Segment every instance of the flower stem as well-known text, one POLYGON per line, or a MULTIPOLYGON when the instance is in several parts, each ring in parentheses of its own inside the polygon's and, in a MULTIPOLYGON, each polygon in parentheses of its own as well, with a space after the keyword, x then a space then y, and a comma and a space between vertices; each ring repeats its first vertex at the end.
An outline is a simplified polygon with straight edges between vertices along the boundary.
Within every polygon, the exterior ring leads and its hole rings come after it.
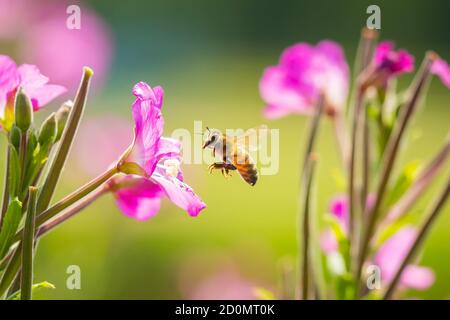
MULTIPOLYGON (((369 191, 370 177, 370 155, 371 157, 370 148, 370 135, 368 119, 368 112, 367 108, 364 108, 363 113, 362 125, 363 129, 363 138, 362 159, 363 163, 362 168, 362 172, 361 197, 361 213, 364 213, 366 210, 367 196, 369 191)), ((361 218, 360 222, 362 223, 365 217, 364 214, 359 218, 361 218)))
POLYGON ((0 228, 1 228, 3 221, 3 219, 6 213, 9 203, 9 184, 10 166, 9 161, 10 163, 10 148, 8 145, 6 155, 6 164, 5 175, 4 188, 3 195, 1 212, 0 219, 0 228))
POLYGON ((362 110, 364 106, 364 94, 362 90, 359 90, 356 98, 352 123, 351 144, 350 148, 349 173, 348 193, 349 197, 349 233, 348 231, 349 247, 350 245, 349 251, 350 257, 354 257, 355 243, 356 238, 355 236, 356 212, 356 192, 357 194, 356 186, 356 162, 358 129, 361 127, 361 121, 362 123, 361 115, 364 110, 362 110))
POLYGON ((69 209, 53 219, 46 222, 41 225, 37 232, 36 237, 40 237, 46 234, 50 231, 75 215, 91 204, 104 194, 110 190, 108 184, 104 184, 102 187, 94 191, 83 199, 84 200, 80 201, 75 205, 69 209))
POLYGON ((430 185, 437 174, 446 162, 450 154, 450 133, 449 133, 444 146, 428 165, 422 170, 420 174, 415 180, 413 184, 397 203, 389 210, 387 217, 387 222, 393 222, 404 216, 424 192, 426 188, 430 185))
MULTIPOLYGON (((70 194, 65 197, 49 208, 36 217, 36 226, 39 227, 47 221, 65 209, 79 201, 90 194, 92 192, 99 187, 116 174, 118 173, 117 166, 113 166, 105 172, 70 194)), ((20 241, 22 232, 18 232, 14 238, 13 242, 20 241)))
POLYGON ((332 120, 336 138, 341 156, 342 163, 345 170, 348 168, 350 155, 349 154, 349 141, 348 132, 346 131, 346 127, 344 121, 344 116, 342 112, 340 112, 335 114, 332 118, 332 120))
POLYGON ((33 249, 34 245, 35 225, 36 201, 36 197, 38 189, 34 187, 29 187, 28 211, 26 217, 25 225, 23 231, 22 257, 21 280, 21 300, 31 300, 32 296, 33 270, 33 249))
MULTIPOLYGON (((76 205, 68 209, 55 219, 42 224, 41 228, 37 229, 36 235, 36 239, 38 239, 49 232, 62 223, 81 211, 96 200, 102 195, 109 191, 109 185, 105 184, 100 188, 94 191, 76 204, 76 205)), ((0 298, 5 293, 13 281, 17 273, 20 269, 21 263, 22 242, 20 242, 18 247, 14 250, 6 257, 3 259, 2 264, 7 262, 8 263, 0 283, 0 298)), ((16 236, 16 241, 21 240, 21 236, 16 236)))
POLYGON ((430 76, 430 67, 436 55, 432 53, 428 53, 423 61, 421 69, 417 73, 413 82, 410 87, 407 100, 401 110, 401 113, 388 142, 385 153, 383 157, 380 177, 377 188, 375 202, 368 217, 365 230, 359 252, 356 273, 356 282, 361 278, 363 264, 367 256, 370 243, 379 214, 380 209, 394 164, 398 154, 398 150, 405 131, 413 115, 417 109, 420 99, 424 95, 426 86, 430 76))
POLYGON ((321 96, 315 109, 315 113, 313 117, 309 130, 307 144, 305 152, 304 159, 302 166, 302 172, 300 182, 300 188, 301 196, 299 197, 300 201, 299 220, 299 234, 298 239, 299 243, 300 257, 299 267, 300 267, 299 275, 300 279, 299 284, 303 290, 301 296, 304 300, 308 298, 309 281, 308 277, 309 269, 309 242, 310 234, 309 230, 310 226, 309 219, 309 198, 311 185, 312 173, 314 166, 314 161, 311 160, 313 151, 317 137, 320 121, 325 105, 325 100, 323 96, 321 96))
POLYGON ((450 176, 443 190, 435 202, 430 208, 414 242, 410 248, 408 253, 402 262, 394 277, 388 286, 383 296, 383 299, 390 299, 400 279, 401 275, 408 264, 412 261, 426 236, 431 228, 432 225, 435 220, 448 199, 450 192, 450 176))
POLYGON ((302 242, 301 278, 302 288, 302 299, 307 300, 309 296, 309 284, 310 264, 311 266, 310 257, 310 242, 311 234, 310 230, 311 226, 310 216, 311 212, 311 189, 314 172, 316 160, 312 154, 305 169, 304 178, 302 204, 302 226, 301 224, 302 236, 301 238, 302 242))
POLYGON ((20 190, 26 190, 27 186, 23 186, 24 182, 26 173, 26 160, 27 154, 28 136, 28 132, 22 132, 21 135, 20 142, 20 146, 19 150, 20 154, 19 153, 20 159, 20 190))
POLYGON ((60 142, 54 158, 47 175, 38 198, 36 212, 38 215, 48 208, 49 205, 54 192, 61 173, 72 145, 78 127, 85 108, 88 92, 90 80, 94 72, 88 67, 84 67, 83 71, 83 75, 75 100, 74 105, 71 111, 68 119, 60 142))
POLYGON ((7 266, 1 278, 0 283, 0 299, 4 296, 11 284, 14 280, 20 268, 21 262, 22 244, 18 244, 20 245, 15 249, 11 255, 11 257, 7 266))

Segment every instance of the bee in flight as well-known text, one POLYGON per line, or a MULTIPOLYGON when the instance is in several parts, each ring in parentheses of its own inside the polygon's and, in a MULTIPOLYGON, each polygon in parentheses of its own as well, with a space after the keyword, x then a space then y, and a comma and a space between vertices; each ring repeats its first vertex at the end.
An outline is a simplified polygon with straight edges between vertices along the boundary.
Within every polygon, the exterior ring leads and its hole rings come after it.
POLYGON ((247 130, 243 135, 237 136, 228 136, 215 129, 211 130, 207 127, 207 136, 202 149, 208 148, 212 149, 213 155, 214 157, 218 156, 222 161, 211 164, 208 169, 211 174, 215 170, 221 170, 224 177, 228 177, 231 176, 230 171, 237 171, 243 179, 245 181, 252 186, 254 186, 258 179, 258 171, 255 162, 250 155, 249 152, 257 148, 257 142, 261 141, 263 134, 267 134, 267 127, 263 125, 259 127, 247 130))

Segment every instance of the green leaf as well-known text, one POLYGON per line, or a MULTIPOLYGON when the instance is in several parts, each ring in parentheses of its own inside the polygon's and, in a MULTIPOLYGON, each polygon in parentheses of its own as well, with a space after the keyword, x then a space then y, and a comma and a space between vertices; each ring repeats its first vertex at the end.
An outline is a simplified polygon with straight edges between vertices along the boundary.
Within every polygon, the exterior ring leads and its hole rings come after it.
MULTIPOLYGON (((41 289, 55 289, 55 286, 51 283, 46 281, 35 284, 33 284, 32 289, 33 294, 37 291, 41 289)), ((21 296, 20 295, 20 290, 12 294, 6 299, 9 300, 20 300, 21 296)))
POLYGON ((0 231, 0 260, 5 256, 9 249, 12 240, 17 230, 22 217, 22 203, 16 198, 12 200, 5 215, 2 227, 0 231))
POLYGON ((9 191, 10 198, 13 198, 17 196, 19 192, 20 186, 20 162, 19 157, 17 151, 15 147, 11 145, 9 145, 10 152, 9 167, 9 180, 8 182, 10 190, 9 191))

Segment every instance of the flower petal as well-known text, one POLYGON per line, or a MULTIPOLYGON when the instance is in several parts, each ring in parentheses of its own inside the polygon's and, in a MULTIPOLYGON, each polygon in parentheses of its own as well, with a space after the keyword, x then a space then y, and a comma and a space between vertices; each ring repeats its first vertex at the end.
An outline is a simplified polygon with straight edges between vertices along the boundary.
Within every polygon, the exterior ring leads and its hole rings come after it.
POLYGON ((136 160, 146 171, 148 175, 152 174, 158 161, 157 156, 159 144, 159 141, 163 132, 164 122, 160 109, 155 107, 153 101, 144 97, 149 97, 151 87, 144 83, 139 83, 134 87, 133 92, 138 98, 137 98, 132 107, 133 115, 135 123, 135 142, 139 153, 136 156, 136 160))
POLYGON ((5 55, 0 55, 0 118, 2 118, 4 114, 4 110, 7 102, 8 97, 8 93, 14 91, 18 86, 20 82, 20 76, 17 70, 17 66, 13 60, 9 57, 5 55))
POLYGON ((164 92, 162 88, 163 87, 158 86, 151 88, 147 83, 143 82, 140 82, 135 85, 133 89, 133 93, 138 99, 143 100, 150 100, 153 104, 153 106, 159 109, 161 109, 163 101, 164 92))
POLYGON ((191 187, 186 184, 175 177, 165 176, 155 171, 151 178, 157 182, 164 190, 171 201, 178 206, 183 209, 187 211, 189 215, 193 216, 197 216, 201 210, 203 210, 207 205, 196 195, 191 187))
POLYGON ((417 266, 413 265, 410 265, 406 267, 401 276, 401 284, 407 287, 422 290, 428 289, 435 281, 435 277, 434 273, 430 268, 417 266))
POLYGON ((338 249, 338 244, 335 235, 331 229, 326 229, 328 230, 323 231, 320 236, 320 246, 322 250, 325 254, 331 254, 332 252, 336 252, 338 249))
POLYGON ((21 79, 20 84, 24 90, 29 96, 32 102, 34 110, 37 110, 58 96, 62 94, 67 91, 65 87, 59 85, 55 85, 47 84, 49 80, 46 76, 42 75, 39 70, 35 65, 24 64, 18 67, 18 71, 21 79))
MULTIPOLYGON (((132 218, 142 221, 149 219, 158 213, 160 209, 160 199, 164 194, 160 186, 152 181, 147 179, 142 178, 129 187, 122 188, 115 192, 116 201, 118 206, 124 214, 132 218)), ((123 179, 137 179, 130 176, 127 176, 123 179)))
POLYGON ((431 72, 439 77, 444 85, 448 88, 450 88, 450 68, 448 64, 445 60, 441 59, 436 59, 438 60, 434 61, 431 67, 431 72))
MULTIPOLYGON (((391 281, 397 272, 402 262, 406 256, 417 236, 417 232, 415 228, 411 226, 406 226, 401 229, 382 245, 375 257, 375 262, 380 268, 383 282, 387 282, 391 281)), ((404 286, 419 289, 424 289, 431 285, 434 281, 434 275, 431 269, 412 265, 408 265, 403 272, 401 276, 401 284, 404 286)))

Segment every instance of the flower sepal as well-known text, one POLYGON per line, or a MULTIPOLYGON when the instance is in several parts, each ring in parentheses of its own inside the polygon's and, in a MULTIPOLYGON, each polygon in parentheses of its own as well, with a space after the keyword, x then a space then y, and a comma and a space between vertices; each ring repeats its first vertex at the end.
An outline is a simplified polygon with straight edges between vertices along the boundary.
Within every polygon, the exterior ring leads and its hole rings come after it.
POLYGON ((143 177, 148 177, 147 173, 146 172, 141 166, 134 162, 120 162, 117 166, 118 169, 120 173, 135 175, 143 177))

